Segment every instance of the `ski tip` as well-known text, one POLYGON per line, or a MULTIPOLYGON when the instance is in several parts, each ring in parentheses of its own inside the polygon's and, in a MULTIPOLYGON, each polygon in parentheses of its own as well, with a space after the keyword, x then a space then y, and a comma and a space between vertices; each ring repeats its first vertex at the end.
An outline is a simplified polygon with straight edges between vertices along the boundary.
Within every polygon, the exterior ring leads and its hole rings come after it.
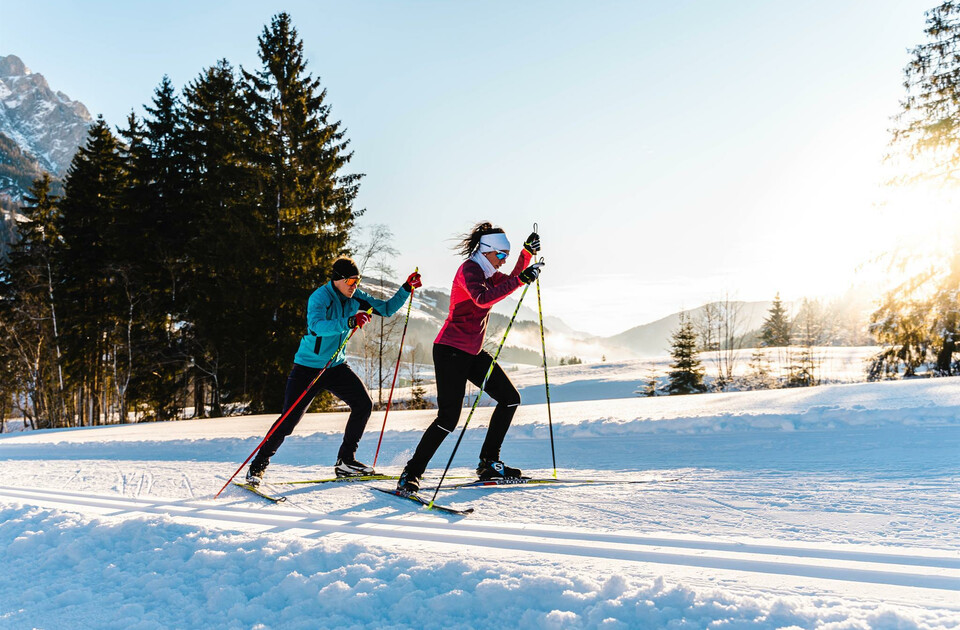
POLYGON ((438 512, 455 516, 466 516, 475 512, 473 507, 461 509, 438 505, 427 504, 423 504, 423 509, 434 512, 438 512))
POLYGON ((262 498, 277 504, 287 501, 287 496, 277 496, 270 494, 268 494, 259 488, 250 485, 245 483, 235 482, 233 485, 246 490, 262 498))

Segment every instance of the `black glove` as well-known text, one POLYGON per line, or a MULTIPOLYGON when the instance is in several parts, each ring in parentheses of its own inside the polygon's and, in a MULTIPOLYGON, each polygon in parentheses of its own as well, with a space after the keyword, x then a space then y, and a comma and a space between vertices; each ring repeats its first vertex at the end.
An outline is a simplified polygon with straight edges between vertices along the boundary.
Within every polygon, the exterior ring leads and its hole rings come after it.
POLYGON ((518 277, 525 284, 529 284, 537 280, 542 267, 544 263, 535 263, 522 271, 518 277))
POLYGON ((533 255, 536 255, 541 247, 540 238, 537 232, 532 232, 528 237, 524 243, 524 248, 533 255))

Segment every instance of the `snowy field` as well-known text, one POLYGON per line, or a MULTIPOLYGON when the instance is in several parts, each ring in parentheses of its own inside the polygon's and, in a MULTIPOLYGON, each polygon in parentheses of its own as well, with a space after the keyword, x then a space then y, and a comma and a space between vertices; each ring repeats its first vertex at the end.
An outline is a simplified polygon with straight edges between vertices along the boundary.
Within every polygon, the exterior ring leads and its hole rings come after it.
MULTIPOLYGON (((561 402, 635 397, 651 378, 657 380, 660 391, 666 387, 672 357, 664 355, 647 358, 549 367, 549 375, 551 402, 561 402)), ((812 354, 817 366, 817 374, 825 384, 866 382, 866 364, 880 349, 876 346, 856 347, 815 347, 812 354)), ((517 364, 504 364, 504 368, 520 392, 525 405, 546 402, 543 368, 517 364)), ((775 377, 786 377, 790 362, 788 352, 796 353, 797 349, 763 348, 771 375, 775 377)), ((734 378, 744 378, 749 372, 750 359, 754 349, 740 349, 732 361, 734 378)), ((715 380, 719 358, 716 352, 699 353, 705 372, 705 382, 710 385, 715 380)), ((418 371, 420 378, 425 379, 424 388, 427 398, 435 400, 436 388, 431 382, 434 378, 433 365, 421 365, 418 371)), ((410 398, 409 388, 397 387, 394 396, 394 400, 406 400, 410 398)), ((408 365, 401 367, 401 375, 408 374, 408 365)), ((384 390, 382 398, 386 400, 389 395, 389 387, 384 390)), ((493 404, 485 396, 480 404, 493 404)), ((375 389, 371 395, 377 400, 377 393, 375 389)), ((368 382, 377 382, 373 377, 368 382)))
MULTIPOLYGON (((952 378, 663 398, 639 398, 623 390, 645 375, 602 364, 558 368, 552 406, 558 477, 644 480, 650 483, 441 490, 439 502, 477 510, 469 517, 442 516, 369 489, 377 483, 292 486, 276 482, 330 475, 346 414, 309 415, 281 449, 267 473, 268 488, 288 498, 277 506, 233 486, 218 499, 212 497, 276 418, 263 416, 6 434, 0 440, 0 628, 717 628, 960 628, 960 379, 952 378)), ((504 444, 503 459, 537 476, 553 475, 545 404, 537 404, 534 370, 514 375, 526 399, 504 444)), ((434 412, 393 411, 377 468, 398 473, 434 412)), ((467 477, 475 464, 489 409, 480 409, 468 429, 451 474, 467 477)), ((358 456, 372 462, 383 414, 374 412, 358 456)), ((448 439, 432 466, 444 464, 455 439, 448 439)))

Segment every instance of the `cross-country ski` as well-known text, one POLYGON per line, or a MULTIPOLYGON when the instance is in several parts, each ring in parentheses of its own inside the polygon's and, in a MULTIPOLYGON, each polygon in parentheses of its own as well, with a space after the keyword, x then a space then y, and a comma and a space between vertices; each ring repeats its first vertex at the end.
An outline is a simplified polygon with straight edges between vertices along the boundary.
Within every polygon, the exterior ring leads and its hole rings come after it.
POLYGON ((399 475, 376 474, 374 475, 360 475, 315 479, 287 480, 270 481, 274 485, 319 485, 331 483, 341 483, 362 482, 392 480, 397 480, 399 475))
POLYGON ((594 484, 599 485, 622 484, 654 484, 680 481, 679 477, 659 479, 608 479, 544 478, 519 477, 517 478, 508 478, 455 483, 448 486, 449 489, 495 487, 512 487, 530 485, 585 485, 594 484))
POLYGON ((287 497, 284 496, 271 494, 260 488, 247 483, 234 482, 234 486, 241 488, 255 495, 274 503, 281 503, 286 501, 287 497))
POLYGON ((394 489, 374 488, 372 489, 407 501, 411 501, 427 509, 454 515, 466 516, 474 512, 474 508, 465 508, 461 509, 435 503, 425 499, 418 494, 394 489))

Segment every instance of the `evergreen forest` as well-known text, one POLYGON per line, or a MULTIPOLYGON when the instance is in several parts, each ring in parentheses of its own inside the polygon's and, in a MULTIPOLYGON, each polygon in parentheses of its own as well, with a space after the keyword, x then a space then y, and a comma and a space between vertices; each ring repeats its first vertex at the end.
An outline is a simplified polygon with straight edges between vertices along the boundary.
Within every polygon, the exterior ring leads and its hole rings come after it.
POLYGON ((0 274, 0 418, 11 412, 11 401, 19 401, 29 427, 43 428, 176 418, 189 408, 193 417, 279 410, 286 371, 303 327, 303 306, 310 292, 326 280, 331 260, 348 250, 348 234, 360 211, 353 207, 362 175, 350 172, 351 149, 340 122, 332 118, 325 90, 308 69, 301 42, 288 14, 279 13, 258 37, 260 67, 248 72, 224 59, 205 69, 178 94, 168 78, 163 79, 141 117, 131 112, 123 128, 113 132, 101 117, 92 125, 59 190, 46 174, 34 180, 23 209, 18 241, 11 249, 0 274))

